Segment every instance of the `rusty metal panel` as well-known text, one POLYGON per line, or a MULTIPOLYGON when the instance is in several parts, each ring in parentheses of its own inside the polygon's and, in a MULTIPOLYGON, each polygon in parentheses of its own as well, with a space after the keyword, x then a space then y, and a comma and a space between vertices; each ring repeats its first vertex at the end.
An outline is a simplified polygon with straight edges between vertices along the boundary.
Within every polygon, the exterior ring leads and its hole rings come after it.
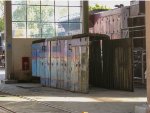
POLYGON ((114 29, 114 33, 117 33, 118 27, 117 29, 118 25, 117 27, 118 21, 118 15, 114 15, 114 27, 115 25, 114 29))
POLYGON ((79 91, 79 85, 78 87, 79 83, 79 81, 78 81, 80 73, 81 75, 80 70, 80 56, 81 58, 79 49, 80 45, 80 39, 74 39, 72 40, 71 41, 72 44, 71 45, 72 54, 71 57, 72 57, 71 66, 72 69, 71 74, 71 91, 79 91))
POLYGON ((114 26, 113 21, 114 23, 113 18, 114 20, 113 16, 110 16, 110 25, 109 23, 110 27, 110 33, 113 33, 114 31, 114 26))
POLYGON ((64 89, 68 89, 68 81, 67 77, 68 73, 68 65, 67 61, 68 57, 67 59, 68 55, 68 41, 66 40, 64 40, 64 80, 63 87, 64 89))
POLYGON ((33 44, 32 45, 32 76, 37 76, 37 44, 35 43, 33 44))
POLYGON ((41 43, 40 54, 40 72, 41 84, 44 86, 46 86, 46 82, 45 69, 45 61, 46 63, 45 54, 45 49, 46 45, 45 47, 45 42, 41 42, 40 45, 41 43))
POLYGON ((110 32, 110 27, 109 29, 110 25, 110 16, 107 16, 106 21, 106 34, 109 34, 110 32))
POLYGON ((67 77, 66 83, 67 81, 67 88, 65 89, 70 90, 71 90, 71 73, 72 69, 71 65, 72 59, 72 52, 71 47, 72 45, 71 40, 67 40, 67 75, 66 79, 67 77))
POLYGON ((71 48, 72 52, 72 56, 71 69, 72 67, 71 76, 71 91, 80 92, 87 93, 88 91, 88 87, 89 89, 88 85, 89 69, 89 52, 88 48, 89 48, 88 42, 88 38, 82 38, 78 39, 73 39, 72 42, 71 48))
POLYGON ((139 13, 139 4, 135 4, 137 5, 132 5, 130 8, 130 16, 137 16, 139 13))
POLYGON ((45 56, 44 60, 45 58, 44 64, 45 68, 44 66, 45 72, 45 80, 46 84, 44 85, 49 86, 50 84, 50 43, 51 42, 47 41, 45 43, 45 56))
POLYGON ((132 16, 136 16, 141 14, 145 14, 145 1, 133 1, 130 7, 130 15, 132 16))
POLYGON ((57 85, 57 41, 51 41, 51 87, 56 87, 57 85))
POLYGON ((57 75, 57 88, 61 88, 61 78, 63 75, 63 73, 61 73, 61 48, 62 50, 61 46, 61 42, 59 39, 57 42, 57 53, 56 51, 57 59, 57 63, 56 67, 57 75))
POLYGON ((40 47, 41 49, 40 43, 37 43, 37 76, 40 77, 40 47))
POLYGON ((81 56, 80 61, 81 59, 80 63, 81 63, 79 66, 81 73, 79 76, 79 78, 81 78, 79 82, 81 83, 81 92, 87 93, 89 88, 89 45, 87 44, 89 40, 88 36, 87 38, 82 38, 81 43, 82 41, 82 43, 79 50, 81 52, 81 56))
POLYGON ((64 75, 66 71, 65 70, 65 66, 67 61, 64 60, 66 60, 65 57, 65 40, 60 40, 60 49, 61 47, 60 54, 60 88, 64 88, 64 75))
MULTIPOLYGON (((75 91, 75 84, 79 83, 77 82, 79 81, 76 81, 77 76, 78 78, 78 69, 77 65, 78 65, 76 61, 77 60, 76 56, 77 58, 76 53, 76 46, 72 46, 71 49, 72 49, 72 53, 71 57, 72 55, 71 68, 72 68, 70 76, 71 76, 71 91, 75 91)), ((76 40, 72 40, 72 44, 74 41, 76 40)))
POLYGON ((121 22, 121 28, 127 28, 128 26, 128 19, 130 15, 130 8, 129 7, 125 7, 121 9, 121 18, 120 16, 121 22))

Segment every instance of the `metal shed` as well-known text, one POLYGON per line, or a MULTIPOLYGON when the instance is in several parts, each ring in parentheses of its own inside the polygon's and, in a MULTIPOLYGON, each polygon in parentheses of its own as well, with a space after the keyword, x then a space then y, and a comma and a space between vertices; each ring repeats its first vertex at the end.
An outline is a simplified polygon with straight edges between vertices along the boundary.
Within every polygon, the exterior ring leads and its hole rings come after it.
POLYGON ((40 76, 41 82, 42 85, 51 87, 63 89, 75 92, 87 93, 89 89, 89 86, 99 87, 106 88, 133 91, 133 86, 132 63, 132 52, 131 39, 125 39, 109 40, 109 36, 102 34, 81 34, 77 35, 63 37, 57 37, 45 40, 39 41, 34 41, 32 45, 32 51, 33 55, 32 62, 32 76, 40 76), (39 45, 37 46, 35 50, 35 45, 39 45), (35 52, 36 50, 37 54, 34 54, 35 52))

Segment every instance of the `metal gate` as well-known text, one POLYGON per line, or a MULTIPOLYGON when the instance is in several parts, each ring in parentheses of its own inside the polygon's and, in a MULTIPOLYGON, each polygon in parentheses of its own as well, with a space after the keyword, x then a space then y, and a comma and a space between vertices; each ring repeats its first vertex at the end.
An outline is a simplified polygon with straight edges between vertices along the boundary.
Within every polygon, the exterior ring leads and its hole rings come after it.
POLYGON ((133 88, 133 73, 132 60, 132 41, 129 37, 128 39, 124 39, 110 40, 104 40, 103 43, 103 81, 103 86, 104 88, 115 89, 131 91, 135 90, 133 88))

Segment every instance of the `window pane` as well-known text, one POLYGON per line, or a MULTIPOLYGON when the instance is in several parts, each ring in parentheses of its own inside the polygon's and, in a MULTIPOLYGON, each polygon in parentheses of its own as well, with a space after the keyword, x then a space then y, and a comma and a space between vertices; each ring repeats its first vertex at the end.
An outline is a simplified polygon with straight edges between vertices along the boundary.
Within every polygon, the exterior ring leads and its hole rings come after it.
POLYGON ((56 35, 59 36, 68 36, 69 29, 68 28, 68 23, 60 23, 56 24, 56 35))
POLYGON ((81 23, 69 23, 69 35, 79 34, 82 33, 80 27, 81 23))
POLYGON ((80 22, 80 7, 69 7, 69 22, 80 22))
POLYGON ((27 20, 30 21, 40 21, 40 6, 28 6, 27 11, 27 20))
POLYGON ((42 22, 54 22, 54 7, 52 6, 41 6, 41 16, 42 22))
POLYGON ((68 6, 68 1, 63 0, 65 1, 56 0, 55 2, 55 6, 68 6))
POLYGON ((42 38, 50 38, 55 36, 55 30, 54 23, 46 23, 48 24, 43 24, 42 27, 42 38))
POLYGON ((11 0, 12 2, 12 4, 26 4, 26 0, 11 0))
POLYGON ((27 38, 41 38, 41 27, 40 23, 30 22, 28 22, 27 25, 27 38))
POLYGON ((26 21, 26 5, 12 5, 12 21, 26 21))
POLYGON ((54 21, 59 22, 68 22, 68 7, 55 7, 55 18, 56 20, 54 21))
POLYGON ((26 38, 26 23, 24 22, 12 22, 12 34, 13 38, 26 38))
POLYGON ((50 0, 41 0, 41 5, 54 5, 54 1, 50 0))
POLYGON ((27 4, 30 5, 40 5, 40 0, 27 0, 27 4))
POLYGON ((80 3, 80 1, 78 1, 72 0, 74 1, 69 0, 69 6, 81 6, 80 3))

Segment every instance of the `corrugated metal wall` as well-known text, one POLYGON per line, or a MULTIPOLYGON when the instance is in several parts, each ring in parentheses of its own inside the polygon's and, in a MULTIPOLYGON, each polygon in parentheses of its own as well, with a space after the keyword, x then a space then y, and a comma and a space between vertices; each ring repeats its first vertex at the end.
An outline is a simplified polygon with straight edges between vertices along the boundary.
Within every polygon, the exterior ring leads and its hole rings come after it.
POLYGON ((33 77, 37 72, 37 76, 40 76, 42 85, 57 88, 59 88, 76 92, 80 92, 87 93, 89 89, 89 85, 98 87, 114 89, 129 90, 129 91, 133 90, 132 69, 132 53, 131 40, 129 39, 113 40, 109 40, 108 41, 108 37, 100 37, 92 36, 85 36, 87 37, 82 36, 78 38, 73 38, 48 40, 44 42, 36 43, 37 50, 35 48, 35 42, 32 47, 33 57, 33 77), (39 54, 34 54, 34 50, 39 54), (38 57, 35 59, 35 55, 38 57), (37 69, 34 67, 36 65, 37 69), (37 62, 37 65, 34 63, 37 62), (107 39, 106 41, 103 40, 107 39))

